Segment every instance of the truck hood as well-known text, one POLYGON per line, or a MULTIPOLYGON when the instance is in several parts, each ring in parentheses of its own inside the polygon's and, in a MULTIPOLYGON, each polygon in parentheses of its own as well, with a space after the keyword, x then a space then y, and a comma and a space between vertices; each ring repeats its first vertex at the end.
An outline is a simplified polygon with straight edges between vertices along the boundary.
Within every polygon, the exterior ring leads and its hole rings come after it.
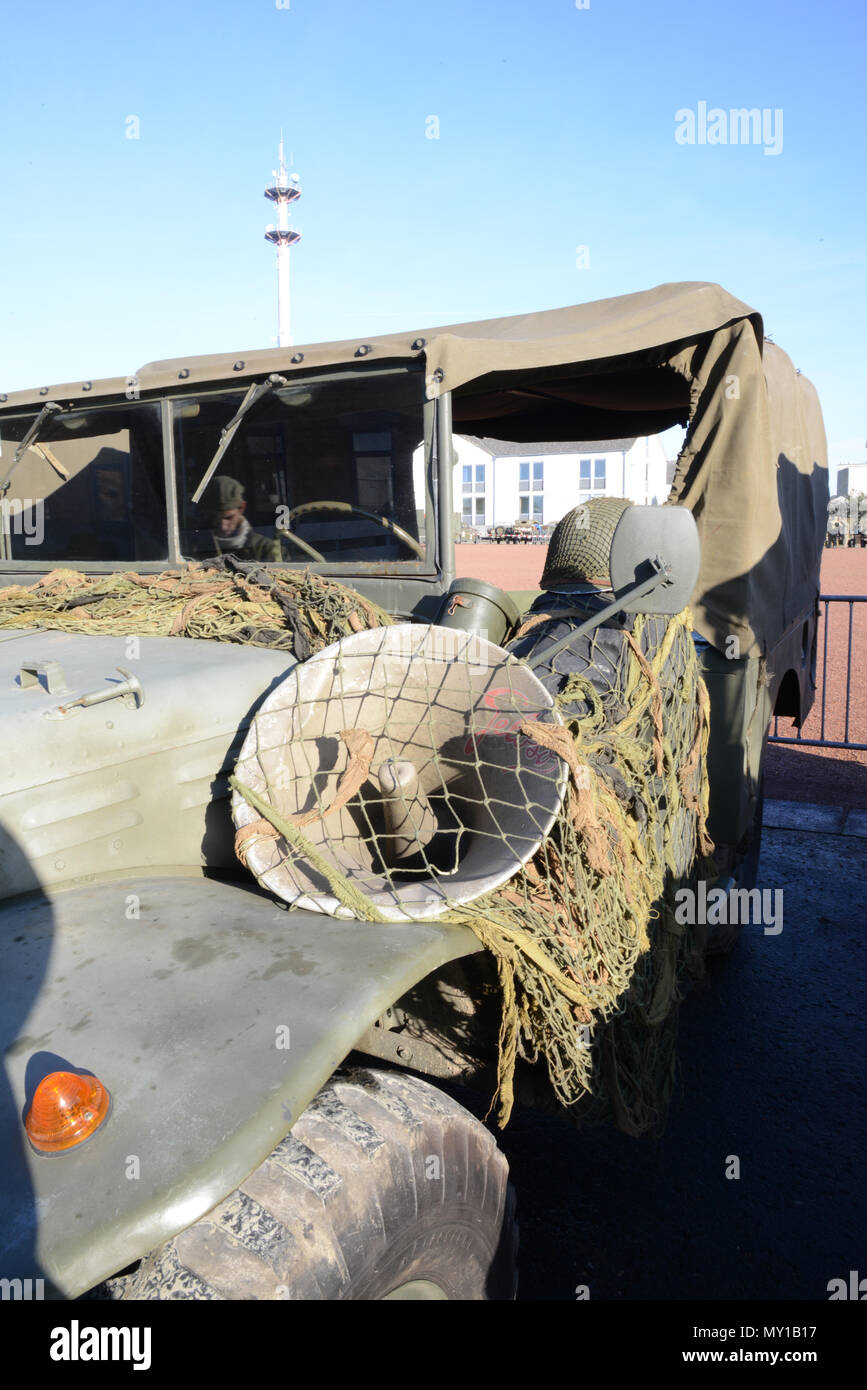
POLYGON ((295 662, 284 654, 251 647, 180 638, 86 636, 55 631, 5 631, 0 638, 0 720, 5 755, 0 766, 0 899, 41 887, 88 882, 142 867, 227 867, 234 863, 226 781, 253 713, 264 696, 295 662), (124 681, 117 668, 124 667, 141 684, 143 703, 126 696, 61 713, 80 697, 124 681))

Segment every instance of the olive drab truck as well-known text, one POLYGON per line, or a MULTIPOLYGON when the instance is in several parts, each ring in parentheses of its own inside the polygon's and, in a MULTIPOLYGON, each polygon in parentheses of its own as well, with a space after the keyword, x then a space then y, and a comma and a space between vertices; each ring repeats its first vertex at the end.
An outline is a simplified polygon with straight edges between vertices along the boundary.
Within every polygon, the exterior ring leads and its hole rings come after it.
POLYGON ((827 469, 816 391, 764 335, 760 315, 713 284, 686 283, 570 308, 368 339, 155 362, 127 378, 67 382, 0 394, 0 1012, 5 1060, 0 1089, 0 1277, 41 1280, 54 1298, 217 1299, 505 1299, 515 1296, 515 1202, 493 1128, 517 1105, 552 1105, 577 1118, 598 1110, 635 1135, 660 1123, 673 1069, 677 986, 713 944, 701 922, 682 926, 674 906, 683 888, 749 889, 757 867, 763 750, 772 712, 804 722, 814 694, 819 559, 826 527, 827 469), (552 539, 542 592, 520 597, 454 573, 453 433, 518 441, 597 439, 660 432, 677 423, 687 428, 666 506, 579 507, 552 539), (456 1102, 451 1082, 479 1089, 494 1105, 487 1126, 456 1102))

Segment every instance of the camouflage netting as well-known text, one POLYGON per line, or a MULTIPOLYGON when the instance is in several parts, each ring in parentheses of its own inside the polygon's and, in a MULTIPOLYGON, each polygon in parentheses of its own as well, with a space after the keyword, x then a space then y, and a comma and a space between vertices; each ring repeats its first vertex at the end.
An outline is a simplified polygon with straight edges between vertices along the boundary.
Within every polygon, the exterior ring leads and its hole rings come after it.
POLYGON ((55 569, 31 586, 14 586, 0 589, 0 628, 39 628, 105 635, 181 636, 266 647, 293 653, 299 661, 347 634, 389 624, 393 621, 383 610, 351 589, 307 571, 272 568, 266 570, 226 558, 208 565, 193 562, 180 570, 144 575, 127 572, 92 578, 70 569, 55 569))
MULTIPOLYGON (((442 919, 470 927, 496 959, 503 996, 498 1072, 499 1118, 505 1124, 512 1106, 516 1063, 543 1061, 558 1099, 591 1115, 611 1111, 620 1127, 635 1134, 659 1125, 672 1086, 681 966, 699 962, 701 943, 674 921, 674 891, 708 870, 706 749, 708 728, 707 695, 698 673, 688 610, 672 619, 644 618, 599 629, 536 670, 565 723, 558 725, 533 717, 511 721, 517 754, 516 784, 524 798, 524 829, 507 829, 498 806, 487 803, 476 817, 476 837, 491 844, 507 840, 513 855, 528 861, 499 886, 472 901, 450 906, 442 919), (541 771, 543 751, 556 753, 569 768, 567 792, 552 826, 541 771)), ((297 569, 264 570, 231 562, 150 576, 125 573, 90 579, 76 571, 57 569, 34 585, 1 589, 0 628, 40 628, 110 635, 178 635, 271 647, 294 653, 301 662, 344 636, 391 625, 391 617, 349 588, 297 569)), ((267 785, 259 793, 234 781, 256 810, 251 819, 275 841, 284 860, 304 858, 349 914, 375 921, 382 918, 357 870, 338 873, 320 852, 323 839, 340 839, 350 817, 358 834, 358 819, 375 852, 391 838, 402 845, 401 881, 426 868, 421 837, 414 865, 412 840, 426 813, 390 829, 369 792, 369 774, 378 762, 363 722, 348 709, 337 759, 328 773, 309 768, 302 814, 279 814, 279 799, 267 785)), ((602 601, 598 597, 545 595, 511 646, 520 667, 602 601)), ((458 693, 452 702, 459 742, 469 739, 477 772, 492 752, 474 732, 472 701, 458 693)), ((445 792, 435 804, 438 819, 453 826, 438 837, 454 858, 468 802, 445 792)), ((445 759, 422 716, 415 736, 428 741, 435 784, 445 759)), ((417 699, 428 709, 432 691, 419 690, 417 699)), ((470 799, 489 802, 483 787, 470 799)), ((242 828, 238 856, 247 858, 242 828)))
MULTIPOLYGON (((547 722, 543 710, 510 718, 489 712, 524 709, 519 662, 511 660, 474 686, 466 651, 438 664, 423 646, 375 670, 360 664, 362 639, 347 644, 341 658, 309 663, 310 686, 302 690, 294 677, 258 713, 232 783, 236 796, 237 852, 263 885, 297 903, 367 920, 397 920, 396 909, 468 926, 496 959, 503 999, 498 1068, 499 1119, 505 1124, 513 1105, 516 1063, 543 1061, 559 1101, 591 1113, 611 1111, 621 1128, 636 1134, 659 1125, 672 1087, 680 965, 700 960, 700 950, 674 919, 674 891, 698 871, 711 846, 706 834, 708 703, 696 662, 690 613, 670 619, 644 618, 599 629, 537 671, 565 723, 547 722), (463 894, 454 869, 459 826, 466 826, 464 877, 474 877, 473 855, 488 863, 505 844, 513 850, 512 866, 481 897, 463 894), (542 752, 569 782, 552 822, 542 752), (383 814, 403 760, 418 776, 397 790, 398 816, 383 814), (488 737, 492 719, 505 718, 499 740, 488 737)), ((576 623, 575 599, 548 595, 512 647, 526 661, 576 623)), ((603 600, 585 596, 583 617, 603 600)))
MULTIPOLYGON (((701 973, 704 941, 675 921, 675 891, 714 871, 706 825, 708 802, 706 759, 710 703, 698 670, 689 609, 671 619, 641 616, 600 627, 546 663, 543 650, 607 601, 608 596, 545 595, 539 599, 511 648, 535 668, 566 722, 568 735, 554 734, 571 772, 570 796, 555 828, 527 867, 485 911, 504 992, 499 1088, 501 1120, 511 1110, 514 1058, 544 1059, 555 1092, 567 1107, 583 1099, 585 1118, 612 1113, 619 1127, 634 1135, 660 1127, 673 1088, 681 969, 701 973), (518 928, 529 934, 572 989, 537 964, 515 933, 518 928)), ((529 735, 538 738, 548 733, 537 726, 529 735)))

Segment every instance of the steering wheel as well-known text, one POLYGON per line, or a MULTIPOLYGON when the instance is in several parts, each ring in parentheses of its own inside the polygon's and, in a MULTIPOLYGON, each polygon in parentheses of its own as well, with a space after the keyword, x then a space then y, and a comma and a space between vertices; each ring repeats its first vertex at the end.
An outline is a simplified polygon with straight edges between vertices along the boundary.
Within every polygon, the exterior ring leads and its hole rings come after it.
POLYGON ((303 552, 318 562, 323 563, 327 563, 325 557, 316 549, 311 545, 287 529, 277 529, 277 538, 282 542, 287 541, 291 541, 303 552))
POLYGON ((422 546, 404 529, 389 519, 370 512, 355 505, 340 501, 323 500, 302 504, 294 508, 289 514, 290 525, 297 518, 314 511, 329 510, 355 515, 371 520, 391 533, 416 553, 420 559, 425 560, 425 552, 422 546))

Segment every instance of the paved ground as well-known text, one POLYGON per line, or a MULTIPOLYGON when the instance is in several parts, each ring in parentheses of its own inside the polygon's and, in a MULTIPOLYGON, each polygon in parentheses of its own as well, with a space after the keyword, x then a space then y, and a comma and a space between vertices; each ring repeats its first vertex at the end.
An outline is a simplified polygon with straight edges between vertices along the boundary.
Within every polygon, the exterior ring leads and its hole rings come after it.
POLYGON ((572 1299, 577 1285, 586 1284, 592 1299, 827 1299, 827 1281, 864 1266, 867 1225, 863 1172, 867 1127, 863 1098, 865 941, 863 927, 864 839, 771 828, 762 845, 761 883, 783 891, 783 931, 775 937, 747 927, 733 955, 713 961, 708 988, 688 996, 681 1013, 680 1084, 661 1140, 633 1140, 609 1130, 578 1132, 566 1121, 521 1112, 500 1137, 517 1188, 521 1230, 519 1299, 572 1299), (724 1176, 732 1154, 740 1160, 740 1179, 724 1176))

